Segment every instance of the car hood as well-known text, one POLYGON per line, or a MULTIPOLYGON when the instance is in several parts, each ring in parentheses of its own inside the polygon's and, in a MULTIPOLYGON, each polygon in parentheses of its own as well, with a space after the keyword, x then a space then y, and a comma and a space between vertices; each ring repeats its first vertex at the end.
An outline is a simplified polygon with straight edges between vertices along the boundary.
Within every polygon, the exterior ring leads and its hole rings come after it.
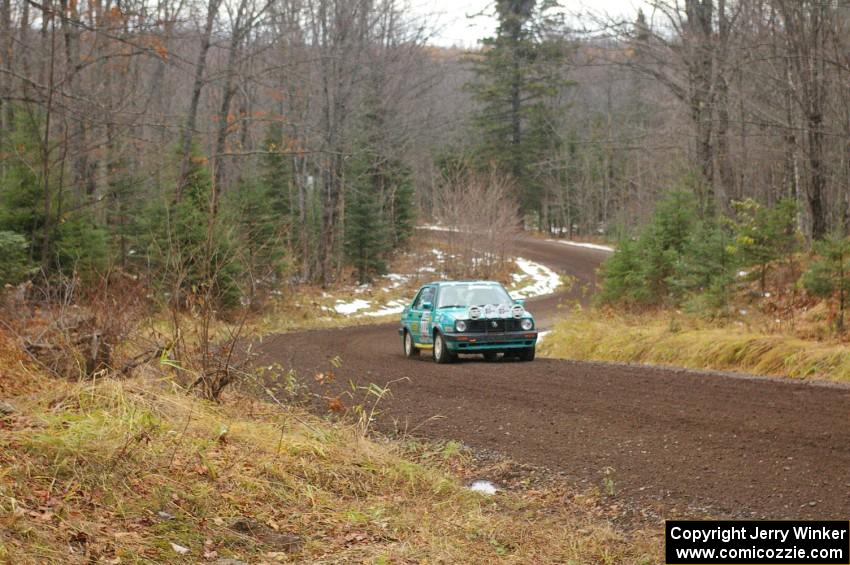
POLYGON ((452 308, 441 308, 437 310, 438 314, 445 319, 457 320, 464 319, 468 319, 468 307, 454 307, 452 308))

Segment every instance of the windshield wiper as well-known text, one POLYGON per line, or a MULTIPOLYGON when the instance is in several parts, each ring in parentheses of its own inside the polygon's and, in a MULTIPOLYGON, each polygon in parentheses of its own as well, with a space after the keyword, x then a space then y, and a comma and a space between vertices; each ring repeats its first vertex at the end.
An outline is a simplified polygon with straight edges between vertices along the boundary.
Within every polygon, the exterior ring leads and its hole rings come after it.
POLYGON ((461 305, 457 304, 459 305, 443 305, 439 307, 439 309, 448 308, 461 308, 466 307, 465 305, 461 305))

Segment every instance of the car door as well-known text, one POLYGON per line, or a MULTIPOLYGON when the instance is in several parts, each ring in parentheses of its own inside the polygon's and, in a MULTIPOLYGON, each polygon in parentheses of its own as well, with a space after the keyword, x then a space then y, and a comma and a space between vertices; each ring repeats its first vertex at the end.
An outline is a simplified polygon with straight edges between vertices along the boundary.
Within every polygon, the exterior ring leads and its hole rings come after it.
POLYGON ((422 288, 414 301, 410 311, 410 330, 415 342, 419 345, 428 345, 433 342, 431 332, 433 316, 433 305, 436 289, 433 285, 429 285, 422 288), (426 305, 431 308, 425 308, 426 305))

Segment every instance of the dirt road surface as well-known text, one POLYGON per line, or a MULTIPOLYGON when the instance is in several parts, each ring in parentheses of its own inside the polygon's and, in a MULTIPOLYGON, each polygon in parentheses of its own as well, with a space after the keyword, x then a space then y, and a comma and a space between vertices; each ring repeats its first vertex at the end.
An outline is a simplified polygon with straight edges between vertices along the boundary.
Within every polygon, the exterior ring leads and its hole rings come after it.
MULTIPOLYGON (((850 387, 667 369, 539 359, 531 363, 507 362, 487 363, 474 357, 451 365, 436 365, 425 352, 416 360, 404 359, 396 323, 275 335, 259 345, 260 363, 278 362, 307 376, 329 369, 332 357, 342 358, 336 382, 390 384, 392 396, 382 401, 379 425, 383 431, 412 433, 429 438, 457 439, 472 447, 498 451, 516 460, 557 470, 579 487, 613 485, 616 500, 667 517, 721 517, 850 519, 850 387)), ((577 278, 572 291, 530 301, 527 308, 542 319, 541 327, 570 312, 558 304, 585 300, 604 252, 527 238, 516 245, 518 254, 577 278)))

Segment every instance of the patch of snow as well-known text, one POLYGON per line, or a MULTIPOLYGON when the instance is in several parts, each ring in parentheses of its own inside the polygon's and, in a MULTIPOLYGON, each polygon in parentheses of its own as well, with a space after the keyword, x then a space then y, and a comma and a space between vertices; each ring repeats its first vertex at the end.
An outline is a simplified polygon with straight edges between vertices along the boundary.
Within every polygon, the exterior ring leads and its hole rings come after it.
POLYGON ((377 317, 397 314, 401 313, 406 305, 402 300, 395 300, 387 303, 380 309, 376 311, 366 312, 364 315, 372 317, 377 317))
POLYGON ((337 313, 346 315, 355 313, 360 310, 361 310, 371 307, 371 302, 361 299, 355 299, 350 302, 345 302, 339 299, 333 308, 337 313))
POLYGON ((444 253, 440 249, 434 248, 430 251, 437 257, 438 260, 443 258, 444 257, 444 253))
POLYGON ((417 272, 422 272, 435 273, 436 271, 436 267, 426 266, 424 267, 420 267, 417 272))
POLYGON ((371 288, 371 285, 368 283, 364 283, 355 288, 354 291, 355 294, 361 294, 365 292, 371 288))
POLYGON ((391 288, 396 288, 409 281, 409 276, 393 273, 391 273, 383 276, 385 277, 382 277, 391 281, 390 287, 384 289, 385 291, 391 288))
POLYGON ((737 276, 740 278, 746 277, 749 274, 748 271, 744 270, 742 270, 737 273, 737 276))
POLYGON ((610 246, 603 245, 583 242, 579 242, 566 240, 559 240, 547 239, 548 242, 552 242, 570 246, 579 247, 596 250, 608 252, 614 252, 614 248, 610 246))
POLYGON ((452 228, 444 226, 433 224, 426 224, 418 226, 417 225, 417 229, 423 229, 433 231, 445 231, 443 232, 457 231, 456 228, 452 228))
POLYGON ((550 331, 543 331, 538 333, 537 342, 538 345, 549 333, 550 335, 550 331))
POLYGON ((485 480, 476 480, 469 484, 469 489, 473 491, 478 492, 485 494, 492 495, 496 494, 500 489, 493 483, 489 481, 485 480))
POLYGON ((534 297, 553 293, 561 284, 560 276, 556 272, 541 264, 522 258, 517 258, 516 261, 518 267, 528 276, 532 278, 533 283, 516 290, 512 293, 518 296, 524 298, 534 297))

